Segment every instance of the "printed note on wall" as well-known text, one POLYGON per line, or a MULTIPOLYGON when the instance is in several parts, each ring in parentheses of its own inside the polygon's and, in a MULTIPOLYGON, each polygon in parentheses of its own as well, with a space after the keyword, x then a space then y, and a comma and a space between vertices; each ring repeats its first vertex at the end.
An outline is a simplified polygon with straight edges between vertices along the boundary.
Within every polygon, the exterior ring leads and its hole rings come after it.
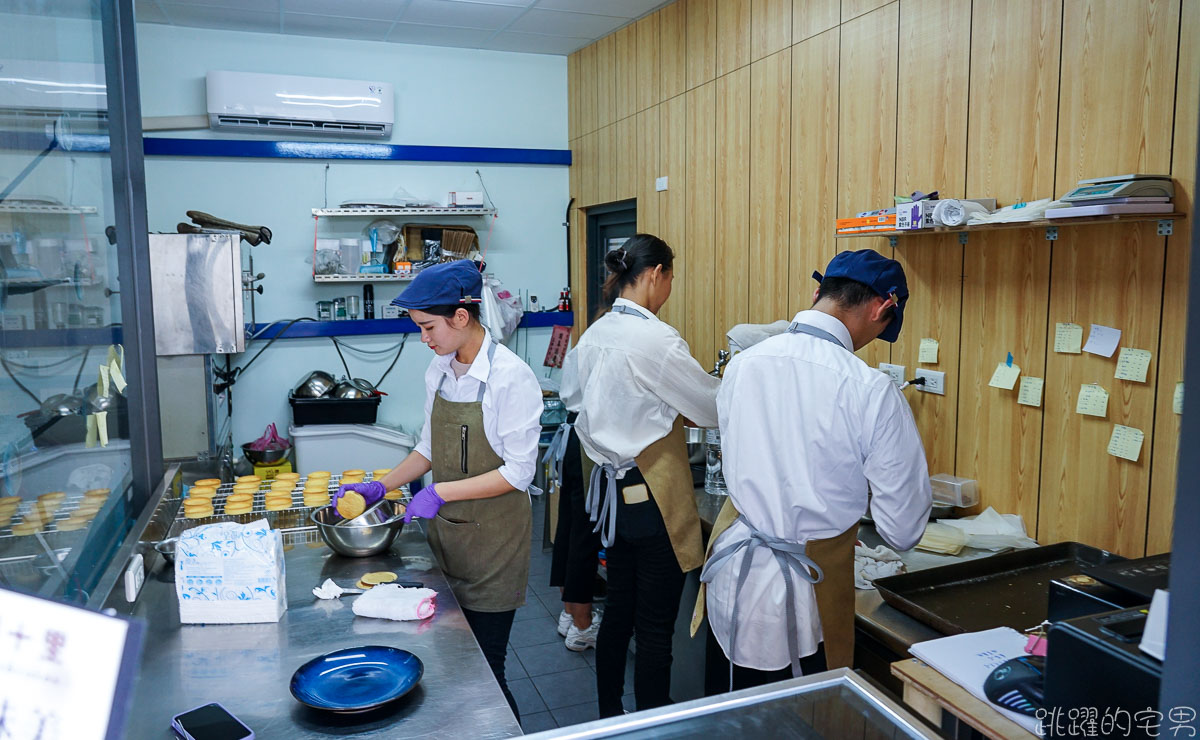
POLYGON ((1109 395, 1105 389, 1095 384, 1086 384, 1081 386, 1075 413, 1100 417, 1107 417, 1107 406, 1109 395))
POLYGON ((1106 357, 1111 357, 1119 344, 1122 330, 1096 324, 1092 324, 1087 341, 1083 348, 1084 352, 1106 357))
POLYGON ((1020 374, 1020 367, 1014 364, 1012 366, 1005 362, 1000 362, 997 367, 989 383, 989 386, 1009 390, 1013 389, 1020 374))
POLYGON ((1080 325, 1067 322, 1056 323, 1054 351, 1060 353, 1066 353, 1081 354, 1083 330, 1080 325))
POLYGON ((937 340, 932 338, 922 338, 920 342, 918 359, 919 363, 934 364, 938 363, 938 356, 939 344, 937 340))
POLYGON ((1121 348, 1114 377, 1118 379, 1140 382, 1146 382, 1148 370, 1152 355, 1151 351, 1131 348, 1121 348))
POLYGON ((1144 434, 1142 430, 1117 424, 1114 428, 1107 449, 1108 454, 1135 462, 1138 460, 1144 439, 1144 434))
POLYGON ((1040 378, 1029 376, 1021 377, 1021 381, 1018 399, 1019 404, 1037 407, 1041 407, 1044 381, 1040 378))

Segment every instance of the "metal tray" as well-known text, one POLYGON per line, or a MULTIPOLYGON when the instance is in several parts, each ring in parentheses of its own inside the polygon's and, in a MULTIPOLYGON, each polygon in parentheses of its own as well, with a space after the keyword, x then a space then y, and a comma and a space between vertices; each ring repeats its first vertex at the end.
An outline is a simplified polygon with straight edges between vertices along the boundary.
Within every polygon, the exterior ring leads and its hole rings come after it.
POLYGON ((1004 626, 1022 630, 1035 626, 1046 619, 1048 610, 1048 585, 1050 580, 1079 573, 1085 567, 1126 560, 1121 556, 1076 542, 1062 542, 878 579, 875 584, 883 600, 895 608, 945 634, 979 631, 1004 626))

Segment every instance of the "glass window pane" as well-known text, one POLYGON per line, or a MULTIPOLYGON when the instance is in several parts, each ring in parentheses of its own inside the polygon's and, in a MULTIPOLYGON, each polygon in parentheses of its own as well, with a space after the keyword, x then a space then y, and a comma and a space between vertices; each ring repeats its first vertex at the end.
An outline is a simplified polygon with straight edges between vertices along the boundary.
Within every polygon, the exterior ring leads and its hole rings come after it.
POLYGON ((117 249, 105 230, 115 222, 113 181, 108 150, 108 106, 99 3, 76 0, 8 2, 0 16, 0 410, 0 585, 83 602, 137 514, 126 504, 130 481, 129 406, 137 385, 125 385, 117 249))

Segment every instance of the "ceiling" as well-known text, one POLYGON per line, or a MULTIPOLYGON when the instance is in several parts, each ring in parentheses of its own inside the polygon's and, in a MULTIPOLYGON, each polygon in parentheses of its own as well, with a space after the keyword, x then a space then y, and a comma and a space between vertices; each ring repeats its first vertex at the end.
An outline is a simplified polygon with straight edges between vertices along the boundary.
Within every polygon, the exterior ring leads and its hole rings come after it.
POLYGON ((662 0, 135 0, 136 21, 179 26, 452 47, 560 55, 569 54, 670 2, 662 0))

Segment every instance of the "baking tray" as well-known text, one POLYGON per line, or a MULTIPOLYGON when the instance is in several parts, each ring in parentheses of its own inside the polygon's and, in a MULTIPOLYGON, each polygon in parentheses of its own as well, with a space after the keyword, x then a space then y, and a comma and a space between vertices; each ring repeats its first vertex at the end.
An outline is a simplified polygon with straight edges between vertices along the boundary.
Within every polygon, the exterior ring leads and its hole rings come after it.
POLYGON ((874 583, 884 601, 913 618, 947 635, 1007 626, 1020 631, 1037 625, 1048 617, 1048 583, 1053 579, 1080 573, 1085 567, 1126 560, 1121 556, 1076 542, 1061 542, 878 579, 874 583))

